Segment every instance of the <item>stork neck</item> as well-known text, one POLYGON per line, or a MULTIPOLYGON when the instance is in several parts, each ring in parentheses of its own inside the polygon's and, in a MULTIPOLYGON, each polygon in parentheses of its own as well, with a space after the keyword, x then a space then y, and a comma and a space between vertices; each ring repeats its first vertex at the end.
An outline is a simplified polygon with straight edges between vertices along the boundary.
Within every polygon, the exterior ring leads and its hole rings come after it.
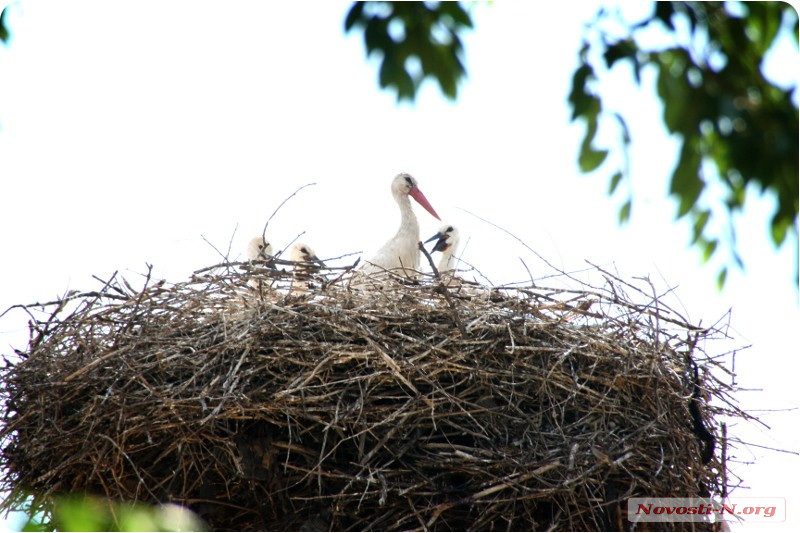
POLYGON ((418 222, 411 205, 409 197, 407 194, 399 194, 394 196, 400 208, 401 218, 400 231, 407 230, 411 230, 412 233, 417 234, 419 231, 418 222))

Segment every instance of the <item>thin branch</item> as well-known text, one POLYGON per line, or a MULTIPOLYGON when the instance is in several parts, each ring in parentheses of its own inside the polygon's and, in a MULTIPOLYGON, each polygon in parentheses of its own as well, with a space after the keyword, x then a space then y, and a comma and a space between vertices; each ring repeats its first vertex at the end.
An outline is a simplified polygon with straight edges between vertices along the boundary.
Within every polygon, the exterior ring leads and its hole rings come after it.
POLYGON ((268 219, 265 224, 262 233, 262 238, 266 239, 266 234, 268 226, 272 219, 283 206, 285 204, 302 190, 310 186, 317 185, 313 182, 304 185, 295 190, 293 193, 282 201, 273 212, 268 219))

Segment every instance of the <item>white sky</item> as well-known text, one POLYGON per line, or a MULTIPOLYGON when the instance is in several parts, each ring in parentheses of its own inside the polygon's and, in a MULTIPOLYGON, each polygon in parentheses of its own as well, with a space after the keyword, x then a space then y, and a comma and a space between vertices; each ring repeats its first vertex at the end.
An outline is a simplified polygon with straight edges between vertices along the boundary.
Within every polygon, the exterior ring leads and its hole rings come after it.
MULTIPOLYGON (((107 278, 117 269, 132 279, 152 262, 159 277, 180 282, 196 269, 218 262, 219 256, 200 236, 224 250, 233 236, 233 260, 281 201, 303 184, 317 182, 290 201, 271 223, 268 236, 278 250, 299 234, 324 258, 357 251, 371 253, 393 234, 399 219, 388 186, 396 172, 410 171, 443 220, 458 225, 468 245, 463 256, 496 283, 527 279, 520 256, 536 276, 548 272, 544 264, 509 237, 462 211, 467 209, 511 231, 553 263, 566 269, 584 268, 584 259, 616 269, 625 277, 649 275, 662 289, 676 285, 676 299, 693 321, 714 322, 730 308, 736 345, 754 345, 735 359, 740 385, 760 391, 739 395, 745 408, 794 410, 797 406, 799 297, 792 282, 794 243, 777 253, 767 237, 772 202, 754 195, 736 228, 747 271, 730 273, 724 293, 715 290, 716 267, 702 266, 698 252, 688 246, 690 227, 674 221, 676 205, 666 198, 667 180, 675 164, 678 144, 665 133, 650 71, 639 91, 626 71, 610 76, 602 89, 606 109, 622 111, 633 136, 634 209, 631 223, 622 229, 615 224, 620 198, 605 195, 613 165, 593 176, 580 175, 575 161, 585 126, 569 123, 568 94, 585 23, 598 11, 597 2, 541 3, 510 1, 474 6, 475 30, 465 38, 469 79, 461 85, 457 103, 446 102, 433 82, 426 83, 415 105, 396 105, 393 94, 378 90, 376 60, 365 61, 362 34, 343 35, 343 21, 350 2, 87 2, 22 2, 9 13, 12 43, 0 49, 0 313, 12 304, 50 300, 69 289, 96 289, 92 274, 107 278)), ((752 448, 737 450, 735 470, 752 489, 735 496, 787 496, 789 521, 770 530, 797 530, 798 489, 793 474, 800 471, 798 456, 752 448)), ((780 449, 800 451, 796 411, 762 414, 771 431, 740 425, 730 431, 748 441, 780 449)), ((780 82, 797 85, 798 53, 784 38, 767 71, 780 82)), ((0 321, 2 353, 26 343, 26 315, 12 312, 0 321)), ((417 208, 424 239, 436 232, 439 222, 417 208)), ((631 19, 649 14, 651 4, 626 4, 631 19)))

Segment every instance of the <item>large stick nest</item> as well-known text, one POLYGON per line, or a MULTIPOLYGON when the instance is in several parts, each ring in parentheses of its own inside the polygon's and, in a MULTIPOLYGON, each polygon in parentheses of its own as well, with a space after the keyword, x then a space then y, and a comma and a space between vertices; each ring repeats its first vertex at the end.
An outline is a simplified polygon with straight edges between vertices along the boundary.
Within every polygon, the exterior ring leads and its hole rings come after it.
MULTIPOLYGON (((173 285, 146 279, 142 290, 114 277, 99 290, 25 308, 31 314, 30 346, 9 358, 1 379, 3 489, 29 490, 42 503, 55 494, 79 491, 125 500, 183 503, 198 512, 213 530, 539 530, 627 529, 625 500, 636 496, 683 497, 725 494, 726 472, 721 430, 714 421, 722 415, 744 416, 731 404, 729 388, 714 376, 725 370, 704 351, 705 340, 719 332, 690 326, 655 296, 636 299, 646 294, 607 272, 600 288, 546 289, 534 284, 494 289, 424 277, 413 283, 386 281, 357 291, 340 269, 319 271, 305 294, 286 294, 292 275, 285 270, 232 263, 198 272, 190 281, 173 285)), ((713 527, 709 524, 665 524, 671 529, 713 527)))

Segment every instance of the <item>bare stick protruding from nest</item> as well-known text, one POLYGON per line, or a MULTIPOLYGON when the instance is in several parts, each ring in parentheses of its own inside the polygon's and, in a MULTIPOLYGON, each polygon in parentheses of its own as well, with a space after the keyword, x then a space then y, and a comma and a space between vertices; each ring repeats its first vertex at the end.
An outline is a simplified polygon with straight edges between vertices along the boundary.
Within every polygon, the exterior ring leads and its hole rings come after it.
POLYGON ((267 229, 269 224, 273 218, 282 207, 292 198, 296 195, 302 190, 310 186, 316 185, 316 181, 302 186, 297 189, 280 203, 269 217, 264 226, 262 233, 262 238, 266 239, 266 235, 267 229))

